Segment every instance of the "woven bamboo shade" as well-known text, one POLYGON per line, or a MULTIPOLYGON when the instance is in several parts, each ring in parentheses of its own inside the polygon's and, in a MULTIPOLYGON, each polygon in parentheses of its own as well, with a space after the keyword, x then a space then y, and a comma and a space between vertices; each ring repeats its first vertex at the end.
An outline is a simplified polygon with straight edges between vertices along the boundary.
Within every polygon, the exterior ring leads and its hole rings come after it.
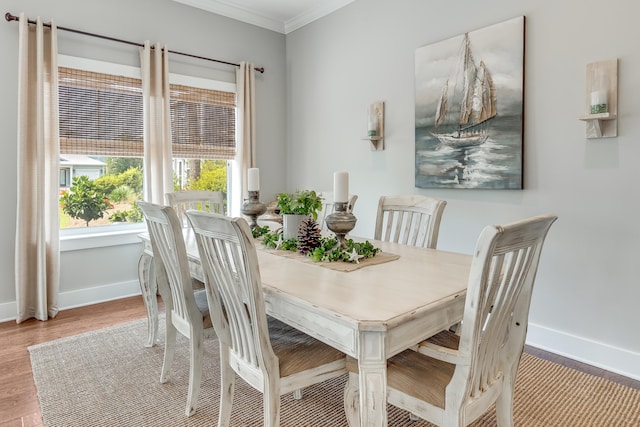
MULTIPOLYGON (((121 157, 143 157, 143 118, 142 87, 140 79, 126 77, 60 67, 59 71, 60 135, 61 153, 121 157)), ((178 85, 170 85, 170 107, 172 132, 173 156, 177 158, 202 159, 232 159, 235 155, 235 93, 178 85)))

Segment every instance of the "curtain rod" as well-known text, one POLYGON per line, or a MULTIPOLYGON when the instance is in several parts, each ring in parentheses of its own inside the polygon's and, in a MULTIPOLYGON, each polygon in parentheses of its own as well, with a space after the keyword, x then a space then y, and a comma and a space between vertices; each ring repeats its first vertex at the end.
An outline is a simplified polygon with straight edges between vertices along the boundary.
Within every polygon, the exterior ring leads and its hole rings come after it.
MULTIPOLYGON (((98 38, 121 43, 142 47, 144 46, 144 44, 101 35, 64 27, 60 26, 56 26, 57 29, 79 34, 98 38)), ((239 67, 240 64, 195 55, 176 51, 169 51, 172 53, 185 56, 224 64, 239 67)), ((7 12, 5 16, 6 21, 19 21, 19 17, 7 12)), ((260 73, 264 73, 264 67, 255 67, 254 69, 260 73)), ((34 24, 37 22, 33 20, 28 20, 28 23, 34 24)), ((44 23, 43 25, 50 28, 52 24, 44 23)))

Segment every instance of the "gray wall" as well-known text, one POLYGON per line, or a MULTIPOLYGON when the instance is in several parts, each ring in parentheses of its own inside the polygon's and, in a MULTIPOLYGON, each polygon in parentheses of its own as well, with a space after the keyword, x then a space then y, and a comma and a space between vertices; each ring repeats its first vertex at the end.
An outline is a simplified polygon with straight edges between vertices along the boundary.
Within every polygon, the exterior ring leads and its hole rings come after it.
MULTIPOLYGON (((560 218, 549 234, 535 287, 528 341, 532 344, 640 379, 640 336, 635 329, 640 322, 640 289, 634 265, 640 254, 638 183, 635 164, 640 155, 640 107, 638 73, 640 64, 638 15, 640 8, 633 0, 515 2, 507 0, 428 2, 420 0, 358 0, 332 14, 285 36, 164 0, 113 1, 30 0, 4 0, 5 11, 55 19, 57 24, 138 41, 161 41, 172 49, 236 61, 247 60, 266 67, 267 72, 257 78, 259 163, 264 199, 283 189, 309 188, 331 190, 333 171, 349 170, 351 191, 359 196, 355 211, 358 221, 354 234, 372 237, 376 204, 380 194, 423 193, 448 200, 438 243, 441 249, 470 253, 483 225, 510 221, 542 212, 555 212, 560 218), (416 48, 521 15, 527 16, 525 107, 525 191, 425 190, 414 188, 414 53, 416 48), (618 57, 619 61, 619 135, 616 139, 585 140, 585 124, 576 118, 585 113, 585 64, 618 57), (380 99, 386 102, 386 151, 373 153, 364 140, 367 105, 380 99)), ((1 65, 0 114, 3 131, 0 169, 6 208, 0 216, 0 312, 14 304, 14 238, 16 182, 17 23, 4 23, 0 25, 0 44, 4 57, 1 65)), ((65 296, 76 292, 95 293, 98 301, 106 284, 134 283, 139 244, 68 252, 62 254, 62 291, 65 296)), ((139 54, 134 49, 60 32, 60 52, 135 65, 139 54)), ((171 70, 233 81, 233 71, 223 67, 175 58, 171 70)))
POLYGON ((350 171, 350 191, 359 195, 354 214, 359 218, 354 234, 372 237, 377 199, 384 194, 426 194, 448 200, 438 241, 441 249, 470 253, 483 226, 510 221, 539 213, 554 212, 560 217, 551 230, 542 257, 530 316, 529 343, 640 378, 640 309, 640 287, 636 267, 640 254, 638 159, 640 155, 640 82, 637 78, 640 67, 638 3, 632 0, 516 1, 504 0, 437 2, 418 0, 358 0, 342 9, 287 35, 287 181, 290 190, 300 187, 331 189, 333 171, 350 171), (460 190, 427 190, 414 188, 414 55, 416 48, 522 15, 526 15, 525 114, 525 191, 460 190), (585 113, 585 64, 618 57, 619 65, 618 137, 614 139, 585 140, 585 124, 576 118, 585 113), (385 151, 373 153, 361 138, 365 133, 367 105, 378 100, 385 101, 385 151))
MULTIPOLYGON (((271 200, 276 192, 285 187, 284 161, 285 127, 285 41, 284 35, 209 13, 168 0, 99 0, 74 1, 70 0, 4 0, 2 14, 9 12, 16 15, 24 11, 31 20, 40 15, 46 21, 53 19, 57 25, 139 42, 146 40, 167 44, 169 49, 233 62, 246 61, 265 67, 266 72, 256 77, 258 166, 261 166, 262 190, 265 199, 271 200)), ((1 140, 3 154, 0 158, 0 174, 3 184, 3 210, 0 215, 0 318, 15 317, 14 252, 17 165, 16 130, 18 23, 3 21, 0 25, 0 47, 3 57, 0 67, 0 118, 3 130, 1 140)), ((117 297, 138 290, 136 265, 142 247, 134 237, 129 245, 66 251, 61 254, 61 305, 65 307, 117 297)), ((135 47, 59 31, 59 53, 135 66, 139 66, 139 52, 135 47)), ((173 55, 170 59, 170 72, 235 82, 235 67, 173 55)))

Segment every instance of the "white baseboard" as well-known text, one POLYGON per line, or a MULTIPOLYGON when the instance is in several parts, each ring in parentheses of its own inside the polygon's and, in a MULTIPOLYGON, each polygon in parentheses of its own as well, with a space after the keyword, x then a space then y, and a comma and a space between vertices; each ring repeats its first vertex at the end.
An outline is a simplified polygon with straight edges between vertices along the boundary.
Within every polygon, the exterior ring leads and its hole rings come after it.
POLYGON ((547 351, 584 363, 640 381, 640 353, 613 346, 538 325, 529 323, 526 344, 547 351))
MULTIPOLYGON (((59 296, 59 309, 63 310, 124 298, 141 294, 140 288, 138 280, 123 282, 88 288, 65 292, 61 292, 59 296)), ((15 320, 17 311, 16 302, 11 302, 0 304, 0 322, 15 320)))

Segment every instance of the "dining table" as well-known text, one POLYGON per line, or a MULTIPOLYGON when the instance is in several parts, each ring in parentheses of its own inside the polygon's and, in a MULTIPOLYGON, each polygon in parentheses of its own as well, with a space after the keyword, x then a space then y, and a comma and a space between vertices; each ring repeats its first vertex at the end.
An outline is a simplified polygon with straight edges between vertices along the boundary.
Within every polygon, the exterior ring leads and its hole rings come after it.
MULTIPOLYGON (((342 262, 313 262, 310 258, 267 248, 257 240, 256 246, 267 314, 276 318, 316 338, 358 360, 359 371, 360 403, 359 407, 361 425, 370 427, 387 426, 386 383, 387 359, 414 346, 421 341, 461 321, 471 261, 470 255, 367 239, 382 252, 367 260, 362 260, 346 269, 341 267, 342 262)), ((149 320, 148 347, 155 344, 158 331, 156 289, 152 266, 153 256, 148 234, 140 234, 144 247, 139 263, 139 278, 149 320)), ((189 227, 183 231, 192 278, 204 281, 194 234, 189 227)), ((368 240, 349 236, 355 240, 368 240)))

